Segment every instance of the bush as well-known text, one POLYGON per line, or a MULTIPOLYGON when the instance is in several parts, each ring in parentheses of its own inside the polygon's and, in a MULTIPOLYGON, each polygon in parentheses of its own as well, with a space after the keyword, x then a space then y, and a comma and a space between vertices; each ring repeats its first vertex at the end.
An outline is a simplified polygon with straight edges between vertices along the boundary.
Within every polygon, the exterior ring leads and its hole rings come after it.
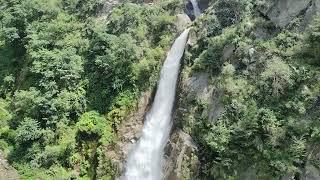
POLYGON ((307 32, 306 38, 307 48, 307 53, 304 55, 309 56, 311 55, 312 60, 313 58, 312 63, 313 63, 319 66, 320 64, 320 59, 319 61, 320 53, 320 16, 317 16, 307 32))
POLYGON ((214 74, 218 74, 221 70, 221 68, 224 62, 224 59, 222 58, 223 54, 223 50, 226 45, 232 44, 234 40, 237 37, 235 28, 229 28, 224 31, 221 35, 213 37, 208 40, 208 48, 202 52, 198 58, 196 59, 192 68, 195 71, 207 70, 214 74))
POLYGON ((110 130, 110 128, 108 128, 108 125, 106 119, 99 115, 100 114, 94 111, 90 111, 92 112, 87 112, 83 114, 80 118, 79 122, 77 122, 76 126, 78 130, 78 134, 79 133, 84 136, 84 139, 86 136, 93 137, 102 137, 104 134, 106 130, 110 130))
POLYGON ((281 59, 276 58, 269 61, 267 62, 266 67, 264 71, 261 75, 262 83, 268 87, 269 91, 265 92, 268 94, 272 94, 274 96, 278 96, 283 93, 284 93, 285 88, 290 87, 294 81, 290 78, 293 74, 291 69, 288 64, 282 61, 281 59))
POLYGON ((39 124, 36 120, 29 118, 25 118, 21 124, 18 127, 16 131, 16 141, 19 143, 26 143, 34 141, 40 138, 42 134, 40 129, 39 124))

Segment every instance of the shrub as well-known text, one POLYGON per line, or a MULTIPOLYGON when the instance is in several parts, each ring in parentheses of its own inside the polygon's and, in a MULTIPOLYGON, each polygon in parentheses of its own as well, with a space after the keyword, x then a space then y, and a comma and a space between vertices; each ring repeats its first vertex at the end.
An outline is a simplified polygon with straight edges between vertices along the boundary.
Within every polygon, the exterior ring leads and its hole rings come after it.
POLYGON ((83 114, 80 118, 79 122, 77 122, 76 126, 80 135, 82 135, 92 137, 102 137, 104 134, 106 130, 108 130, 106 119, 99 115, 100 114, 94 111, 90 111, 83 114))
POLYGON ((270 91, 268 92, 275 96, 279 96, 280 94, 284 93, 284 89, 291 86, 293 82, 294 81, 290 78, 293 74, 291 69, 288 64, 284 62, 280 59, 278 57, 267 62, 266 67, 264 71, 261 75, 262 80, 264 85, 268 86, 268 87, 270 91))
POLYGON ((41 128, 40 130, 39 124, 36 120, 29 118, 25 118, 21 124, 18 127, 16 131, 16 141, 20 143, 25 143, 30 142, 36 140, 40 138, 42 133, 41 132, 41 128))

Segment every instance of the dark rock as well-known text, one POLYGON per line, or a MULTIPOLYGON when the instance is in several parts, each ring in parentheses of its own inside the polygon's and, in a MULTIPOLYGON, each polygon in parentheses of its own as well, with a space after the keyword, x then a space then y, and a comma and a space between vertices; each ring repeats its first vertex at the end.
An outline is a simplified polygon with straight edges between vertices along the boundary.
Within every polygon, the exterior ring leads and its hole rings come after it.
POLYGON ((198 4, 201 11, 204 12, 209 6, 209 0, 198 0, 198 4))
POLYGON ((137 141, 141 136, 141 132, 143 128, 143 123, 145 115, 149 108, 152 101, 152 93, 149 91, 142 93, 139 99, 137 108, 120 124, 119 129, 117 134, 119 139, 115 144, 109 146, 111 147, 106 147, 106 157, 109 157, 113 166, 116 167, 117 174, 122 174, 124 170, 126 160, 129 154, 137 141))
POLYGON ((199 161, 197 157, 197 152, 198 150, 192 139, 190 135, 187 134, 180 130, 178 130, 171 136, 170 141, 167 146, 165 152, 166 160, 165 158, 164 173, 164 179, 170 180, 185 179, 191 179, 197 175, 199 166, 199 161))
POLYGON ((282 28, 286 26, 295 18, 308 10, 312 5, 312 0, 278 0, 273 3, 273 5, 269 5, 268 11, 264 9, 260 11, 265 14, 271 21, 279 27, 282 28))
MULTIPOLYGON (((195 14, 194 16, 193 6, 191 2, 189 1, 191 0, 188 0, 185 7, 185 13, 189 16, 192 21, 195 20, 195 14)), ((199 8, 202 11, 200 12, 204 12, 209 6, 209 0, 197 0, 199 8)))
MULTIPOLYGON (((207 73, 199 73, 192 75, 187 81, 185 86, 186 90, 187 93, 188 91, 187 98, 190 100, 196 99, 208 103, 208 109, 206 109, 203 113, 202 111, 202 116, 206 118, 210 121, 215 121, 224 111, 224 107, 220 100, 220 98, 222 94, 211 85, 209 83, 209 74, 207 73)), ((230 45, 229 51, 233 51, 235 47, 231 46, 230 45)))
POLYGON ((226 45, 223 50, 223 57, 221 57, 225 60, 226 60, 232 57, 236 48, 234 44, 228 44, 230 45, 226 45))
POLYGON ((188 92, 188 99, 208 99, 210 95, 209 80, 209 74, 207 73, 199 73, 195 74, 187 80, 186 85, 186 92, 188 92))
POLYGON ((308 23, 309 25, 310 23, 313 19, 314 15, 315 15, 320 12, 320 0, 313 0, 310 6, 306 11, 304 17, 304 18, 301 24, 302 28, 302 30, 306 27, 307 27, 308 23))
POLYGON ((121 2, 121 0, 104 0, 102 3, 102 5, 99 11, 98 12, 98 16, 100 17, 104 17, 109 14, 110 14, 112 10, 115 6, 121 2))
POLYGON ((189 1, 188 1, 185 6, 185 12, 189 17, 192 21, 195 20, 195 14, 194 16, 193 6, 191 2, 189 1))

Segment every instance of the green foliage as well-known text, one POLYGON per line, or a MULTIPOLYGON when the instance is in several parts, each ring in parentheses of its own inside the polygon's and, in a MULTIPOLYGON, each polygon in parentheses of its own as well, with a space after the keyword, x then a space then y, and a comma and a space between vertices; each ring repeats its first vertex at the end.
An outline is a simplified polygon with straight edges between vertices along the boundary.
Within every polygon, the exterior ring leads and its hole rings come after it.
POLYGON ((213 37, 208 39, 208 45, 207 49, 203 51, 195 61, 193 67, 194 71, 198 71, 205 70, 209 69, 211 73, 218 73, 221 69, 222 66, 224 62, 224 59, 222 58, 223 54, 223 50, 226 45, 232 44, 235 38, 237 37, 235 28, 231 28, 229 29, 225 29, 222 33, 221 35, 213 37))
POLYGON ((204 105, 199 97, 190 101, 184 100, 189 92, 182 92, 180 96, 181 100, 179 104, 183 110, 178 110, 180 122, 183 129, 190 133, 201 149, 198 155, 201 162, 201 172, 198 179, 248 179, 248 173, 251 179, 278 179, 289 173, 302 177, 306 162, 315 164, 314 148, 319 146, 318 138, 319 132, 319 99, 319 84, 317 78, 319 77, 318 58, 314 53, 320 51, 316 41, 318 17, 316 18, 306 33, 302 34, 293 26, 276 31, 274 25, 262 18, 256 18, 255 7, 263 10, 269 8, 269 1, 215 1, 211 8, 195 22, 196 44, 192 45, 188 53, 188 67, 184 70, 187 75, 183 79, 188 81, 193 78, 190 71, 202 73, 206 70, 209 74, 209 82, 208 89, 213 89, 213 96, 207 95, 214 100, 204 105), (271 36, 262 38, 257 37, 255 33, 261 29, 271 36), (241 7, 241 11, 236 9, 241 7), (215 114, 220 114, 217 118, 215 114))
POLYGON ((307 48, 307 53, 304 55, 310 56, 313 60, 312 62, 317 65, 319 65, 320 63, 319 57, 320 57, 319 51, 320 47, 320 16, 317 16, 307 32, 306 38, 307 48))
POLYGON ((28 51, 33 61, 33 66, 31 70, 33 72, 37 75, 41 76, 39 85, 48 90, 60 89, 64 89, 66 88, 71 89, 78 85, 81 74, 83 71, 83 59, 81 55, 86 48, 87 41, 81 37, 81 32, 82 24, 78 23, 73 17, 65 14, 59 14, 58 17, 50 22, 37 22, 32 24, 28 32, 30 40, 28 46, 28 51))
POLYGON ((109 121, 107 122, 111 122, 114 130, 117 131, 120 124, 127 116, 135 106, 136 101, 135 98, 136 96, 128 91, 123 91, 125 92, 121 93, 117 96, 112 104, 112 105, 109 112, 107 113, 106 118, 109 121))
POLYGON ((262 82, 267 86, 269 86, 270 91, 266 91, 265 94, 271 94, 275 96, 279 96, 279 95, 284 93, 285 88, 286 88, 292 85, 293 81, 291 78, 292 74, 292 72, 289 66, 284 62, 279 59, 272 59, 271 61, 267 62, 266 68, 262 74, 261 75, 262 82))
POLYGON ((20 143, 26 143, 32 141, 34 141, 40 138, 41 134, 41 133, 38 122, 33 119, 27 118, 22 122, 21 121, 21 125, 19 125, 16 131, 16 141, 20 143))
POLYGON ((24 164, 17 167, 18 170, 21 174, 21 179, 24 180, 43 179, 59 179, 64 180, 71 179, 76 177, 76 173, 75 172, 71 172, 60 166, 56 166, 52 167, 49 169, 37 168, 31 167, 27 164, 24 164))
MULTIPOLYGON (((80 133, 80 135, 92 137, 100 137, 107 136, 109 137, 104 137, 104 140, 106 140, 109 142, 113 141, 112 140, 112 130, 106 119, 100 116, 97 112, 91 111, 92 112, 87 112, 82 115, 76 125, 79 133, 80 133)), ((106 143, 108 142, 103 142, 106 143)))
POLYGON ((93 14, 97 13, 97 10, 101 7, 103 6, 103 1, 99 0, 68 0, 62 2, 65 9, 72 13, 73 14, 75 14, 81 18, 87 18, 91 16, 93 14))
POLYGON ((137 98, 141 91, 153 88, 156 84, 162 62, 168 48, 176 34, 174 12, 182 10, 183 4, 181 0, 167 0, 155 5, 124 3, 115 8, 106 20, 93 16, 100 13, 104 2, 97 0, 5 0, 0 3, 0 97, 8 101, 0 100, 0 147, 19 171, 23 179, 88 179, 99 178, 114 179, 116 172, 112 161, 104 151, 116 140, 116 132, 120 124, 136 105, 137 98), (105 115, 100 115, 97 111, 105 115))
POLYGON ((7 105, 8 107, 8 102, 2 99, 0 99, 0 120, 1 126, 5 126, 7 123, 12 117, 12 115, 8 112, 7 107, 8 109, 7 105))
POLYGON ((73 156, 72 158, 73 164, 80 164, 81 168, 80 172, 82 176, 94 177, 96 173, 100 174, 102 170, 96 170, 97 166, 104 167, 106 168, 104 172, 108 174, 112 172, 108 168, 112 166, 105 155, 101 150, 105 146, 114 141, 114 135, 111 126, 104 117, 100 116, 96 111, 92 111, 90 112, 84 113, 81 117, 79 121, 76 125, 77 129, 77 134, 78 144, 80 151, 81 156, 73 156))
POLYGON ((126 3, 113 10, 107 23, 96 25, 94 21, 91 29, 92 37, 90 45, 91 51, 88 56, 90 60, 87 64, 87 71, 89 78, 89 89, 88 93, 90 106, 103 113, 110 108, 114 99, 119 96, 119 93, 130 90, 130 93, 136 93, 149 87, 155 85, 156 79, 160 70, 160 66, 165 54, 165 50, 169 45, 174 35, 174 16, 172 16, 160 6, 139 5, 130 3, 126 3))
POLYGON ((215 12, 216 15, 219 20, 222 27, 226 27, 231 25, 239 21, 243 18, 249 15, 250 15, 253 5, 251 0, 226 0, 224 1, 218 1, 214 4, 215 12))

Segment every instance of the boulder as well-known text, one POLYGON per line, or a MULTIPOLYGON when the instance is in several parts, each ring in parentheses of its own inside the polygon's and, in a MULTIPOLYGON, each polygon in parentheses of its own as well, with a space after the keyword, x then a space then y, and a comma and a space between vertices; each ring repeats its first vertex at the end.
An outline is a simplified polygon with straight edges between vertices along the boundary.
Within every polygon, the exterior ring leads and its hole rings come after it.
POLYGON ((319 180, 320 178, 320 170, 314 166, 309 164, 306 167, 305 171, 305 175, 304 175, 303 179, 308 180, 319 180))

